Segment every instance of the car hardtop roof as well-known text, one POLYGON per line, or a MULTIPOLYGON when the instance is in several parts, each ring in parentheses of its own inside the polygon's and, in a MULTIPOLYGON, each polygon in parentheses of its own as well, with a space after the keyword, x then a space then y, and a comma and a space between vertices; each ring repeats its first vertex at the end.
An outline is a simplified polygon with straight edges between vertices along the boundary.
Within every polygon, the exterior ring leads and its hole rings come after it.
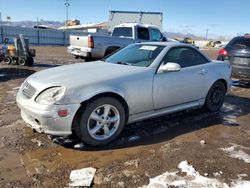
POLYGON ((231 40, 235 38, 250 38, 250 35, 248 34, 243 35, 237 36, 232 38, 231 40))
POLYGON ((166 42, 156 41, 154 42, 153 40, 152 42, 148 42, 138 43, 137 44, 154 45, 163 46, 172 46, 170 47, 179 46, 191 47, 195 49, 196 49, 193 45, 184 43, 176 42, 166 42))
POLYGON ((115 25, 115 29, 117 27, 132 27, 136 26, 149 28, 150 27, 160 29, 155 25, 146 24, 140 23, 122 23, 120 24, 116 26, 115 25))

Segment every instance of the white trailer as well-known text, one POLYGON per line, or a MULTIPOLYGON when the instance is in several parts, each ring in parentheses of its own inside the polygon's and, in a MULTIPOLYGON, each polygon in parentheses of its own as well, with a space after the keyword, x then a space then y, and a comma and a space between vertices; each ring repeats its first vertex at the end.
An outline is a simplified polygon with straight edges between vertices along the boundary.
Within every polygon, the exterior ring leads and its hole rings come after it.
POLYGON ((145 24, 154 25, 162 31, 163 27, 162 25, 163 23, 163 13, 161 12, 155 12, 131 11, 109 11, 108 27, 108 31, 111 32, 112 32, 114 27, 120 24, 125 23, 138 23, 145 24))

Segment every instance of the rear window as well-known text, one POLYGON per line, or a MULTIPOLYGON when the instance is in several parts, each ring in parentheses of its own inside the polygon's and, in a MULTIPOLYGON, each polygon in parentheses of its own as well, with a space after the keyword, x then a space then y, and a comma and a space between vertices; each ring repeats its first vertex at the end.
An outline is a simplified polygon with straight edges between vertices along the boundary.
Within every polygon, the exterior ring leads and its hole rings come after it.
POLYGON ((248 47, 249 49, 250 45, 250 38, 242 37, 237 37, 233 39, 229 42, 228 46, 233 47, 248 47))
POLYGON ((121 27, 117 28, 114 28, 112 36, 121 36, 128 37, 132 37, 132 28, 130 27, 121 27))

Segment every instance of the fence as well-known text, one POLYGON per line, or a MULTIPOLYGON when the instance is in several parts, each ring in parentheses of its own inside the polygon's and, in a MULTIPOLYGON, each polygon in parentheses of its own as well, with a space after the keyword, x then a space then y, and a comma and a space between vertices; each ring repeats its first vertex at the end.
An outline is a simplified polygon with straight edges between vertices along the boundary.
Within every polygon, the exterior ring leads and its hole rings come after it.
POLYGON ((0 43, 3 43, 4 38, 9 38, 9 43, 13 43, 13 37, 17 37, 20 34, 22 34, 29 39, 30 44, 37 45, 69 45, 69 35, 77 35, 84 36, 89 34, 89 33, 77 30, 68 30, 62 31, 64 30, 48 29, 28 28, 20 27, 8 26, 2 25, 4 26, 0 26, 0 43))

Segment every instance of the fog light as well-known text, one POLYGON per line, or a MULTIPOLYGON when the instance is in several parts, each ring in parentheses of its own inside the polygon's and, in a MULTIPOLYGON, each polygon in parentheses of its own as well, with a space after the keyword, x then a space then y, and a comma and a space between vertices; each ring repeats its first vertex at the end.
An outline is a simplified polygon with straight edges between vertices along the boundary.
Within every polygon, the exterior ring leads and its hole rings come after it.
POLYGON ((66 110, 60 110, 58 111, 58 115, 61 117, 66 117, 68 114, 68 110, 64 109, 66 110))

